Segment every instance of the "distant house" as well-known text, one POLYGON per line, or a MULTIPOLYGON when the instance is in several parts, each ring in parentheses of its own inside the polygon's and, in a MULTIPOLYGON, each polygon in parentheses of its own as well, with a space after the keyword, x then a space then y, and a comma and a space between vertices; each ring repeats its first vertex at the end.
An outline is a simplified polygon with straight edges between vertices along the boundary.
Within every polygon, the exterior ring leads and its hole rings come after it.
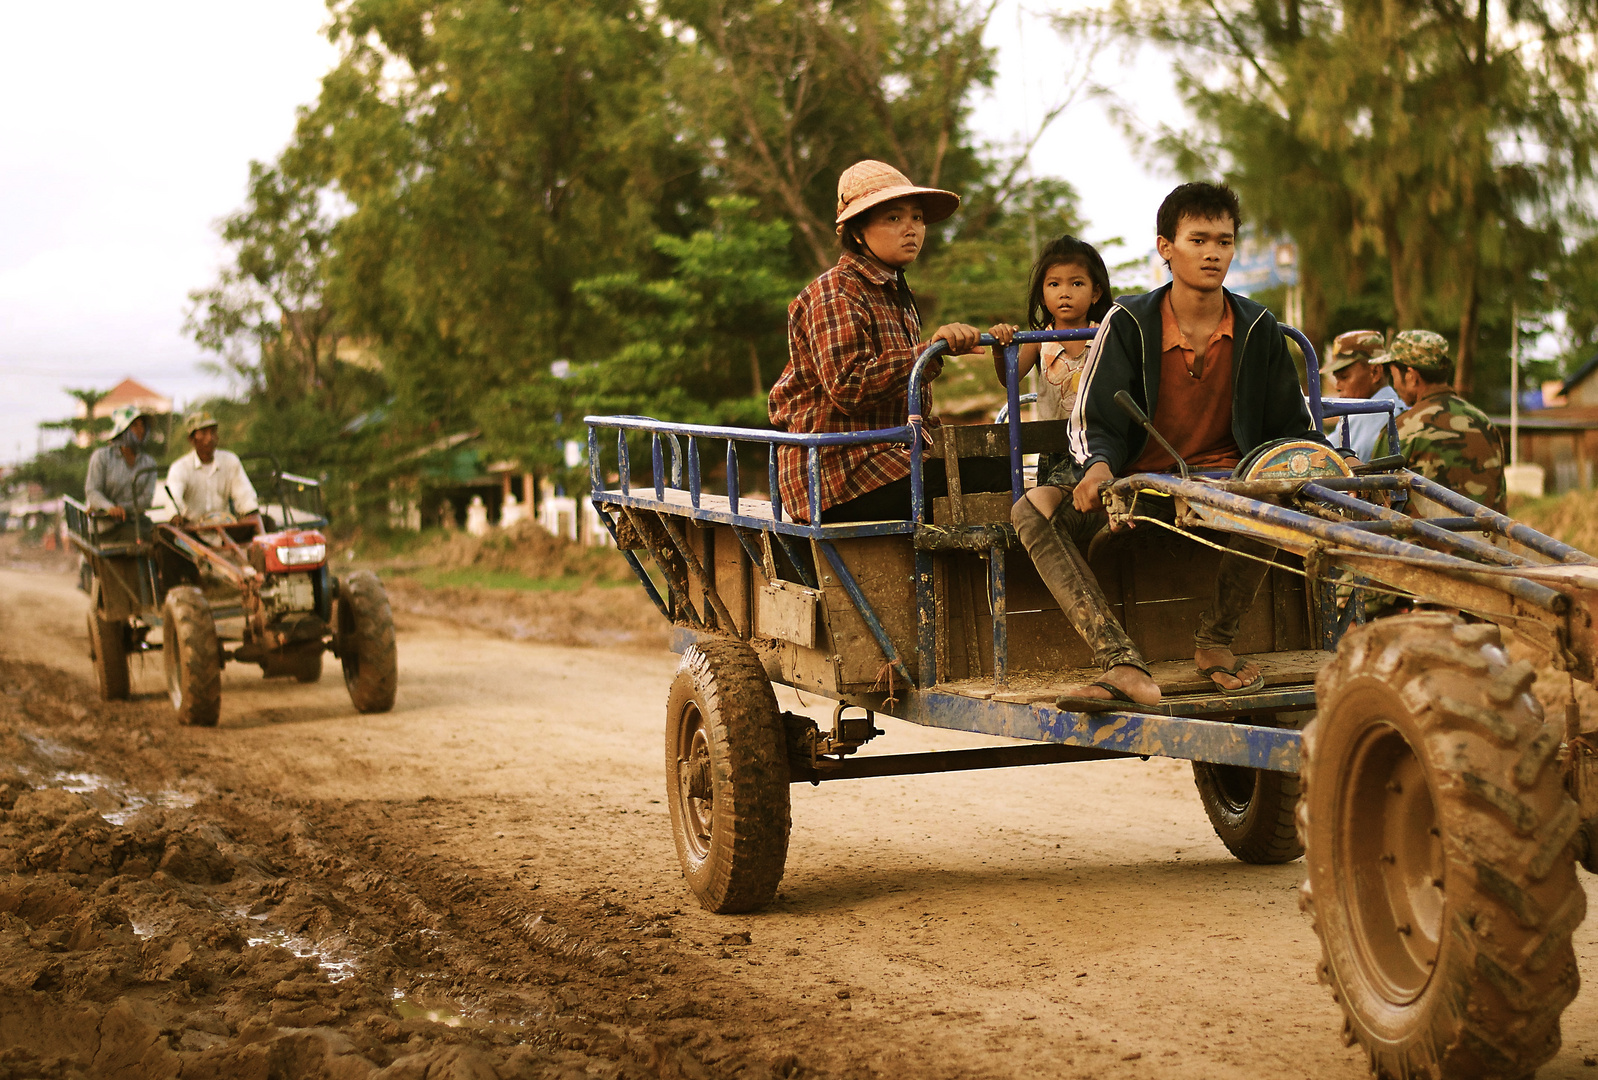
MULTIPOLYGON (((1598 377, 1598 354, 1556 386, 1544 386, 1541 397, 1553 407, 1532 410, 1522 409, 1518 422, 1519 460, 1523 463, 1540 465, 1545 471, 1547 493, 1558 494, 1574 490, 1591 490, 1594 486, 1594 466, 1598 459, 1598 377)), ((1493 420, 1509 439, 1510 421, 1509 416, 1493 416, 1493 420)))
MULTIPOLYGON (((76 410, 76 418, 80 420, 104 418, 110 416, 113 411, 124 406, 133 406, 153 415, 166 415, 172 412, 172 399, 128 377, 118 384, 96 402, 91 418, 81 400, 76 410)), ((79 447, 88 447, 93 440, 89 430, 80 430, 75 438, 79 447)))

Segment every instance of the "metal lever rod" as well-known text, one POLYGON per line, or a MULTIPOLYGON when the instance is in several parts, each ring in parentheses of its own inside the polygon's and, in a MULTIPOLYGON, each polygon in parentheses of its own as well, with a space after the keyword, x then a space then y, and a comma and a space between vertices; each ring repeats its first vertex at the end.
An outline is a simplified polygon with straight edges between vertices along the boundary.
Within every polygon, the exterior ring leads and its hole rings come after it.
POLYGON ((1190 479, 1189 467, 1185 461, 1155 427, 1145 413, 1126 390, 1120 390, 1113 396, 1116 403, 1144 428, 1173 458, 1184 480, 1190 479))

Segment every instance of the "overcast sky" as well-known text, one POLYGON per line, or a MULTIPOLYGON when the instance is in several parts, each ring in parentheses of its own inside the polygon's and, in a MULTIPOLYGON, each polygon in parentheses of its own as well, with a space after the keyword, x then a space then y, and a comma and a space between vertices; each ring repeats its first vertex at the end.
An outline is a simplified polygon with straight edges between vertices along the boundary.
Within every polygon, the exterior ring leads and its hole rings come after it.
MULTIPOLYGON (((35 452, 38 422, 70 415, 74 404, 62 387, 109 387, 129 375, 182 403, 226 389, 224 381, 200 368, 205 355, 181 333, 188 292, 210 283, 223 257, 213 224, 241 204, 250 159, 271 159, 292 135, 296 107, 314 100, 321 76, 337 57, 321 32, 327 16, 323 0, 163 0, 147 4, 88 0, 71 4, 6 4, 0 55, 0 213, 0 463, 26 458, 35 452)), ((1057 122, 1034 156, 1036 174, 1065 176, 1081 191, 1090 240, 1123 235, 1139 251, 1151 245, 1154 208, 1174 180, 1148 171, 1132 155, 1100 104, 1085 101, 1057 122)), ((1003 0, 990 26, 989 41, 1001 48, 1001 85, 977 107, 979 137, 1002 143, 1036 122, 1080 59, 1066 54, 1041 18, 1003 0)), ((1146 107, 1147 122, 1177 119, 1163 62, 1148 59, 1127 71, 1114 56, 1099 61, 1100 71, 1146 107)))

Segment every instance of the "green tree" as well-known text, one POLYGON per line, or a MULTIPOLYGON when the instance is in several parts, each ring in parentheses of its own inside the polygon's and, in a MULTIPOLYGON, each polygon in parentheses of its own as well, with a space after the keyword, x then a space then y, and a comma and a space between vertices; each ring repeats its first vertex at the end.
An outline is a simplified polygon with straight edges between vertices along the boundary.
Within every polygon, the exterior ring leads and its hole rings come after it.
POLYGON ((792 222, 801 257, 815 271, 834 264, 838 250, 834 229, 837 176, 849 165, 866 157, 887 161, 919 183, 962 189, 980 182, 988 168, 974 149, 967 126, 972 89, 992 84, 994 53, 980 42, 992 6, 958 0, 831 0, 665 0, 661 6, 682 46, 670 69, 673 98, 694 141, 708 149, 712 166, 731 190, 754 197, 765 214, 792 222))
POLYGON ((1028 287, 1034 254, 1040 244, 1063 234, 1081 235, 1084 223, 1079 214, 1076 191, 1065 181, 1044 178, 1022 188, 1010 198, 989 202, 980 229, 967 229, 955 240, 928 256, 910 271, 926 327, 957 320, 984 328, 1001 321, 1025 325, 1028 287))
POLYGON ((245 208, 223 220, 219 231, 233 258, 210 287, 190 293, 191 305, 185 328, 201 346, 222 355, 226 369, 254 391, 285 401, 333 388, 339 336, 334 309, 325 296, 324 280, 334 220, 324 205, 325 186, 317 175, 306 175, 292 150, 273 166, 252 161, 245 208))
POLYGON ((1562 218, 1591 175, 1591 152, 1598 143, 1590 90, 1595 11, 1587 4, 1345 0, 1182 0, 1174 4, 1119 0, 1102 19, 1125 38, 1165 46, 1175 57, 1178 85, 1199 123, 1197 133, 1167 132, 1154 145, 1190 176, 1225 174, 1244 198, 1245 212, 1265 230, 1289 232, 1299 243, 1310 327, 1324 339, 1331 309, 1344 302, 1358 307, 1373 278, 1385 279, 1391 319, 1400 327, 1452 327, 1458 343, 1460 385, 1472 386, 1484 301, 1506 309, 1514 291, 1529 287, 1530 268, 1558 252, 1562 218))
MULTIPOLYGON (((374 341, 395 399, 390 424, 420 435, 476 427, 505 388, 547 380, 550 361, 595 350, 595 327, 573 291, 577 280, 655 261, 649 240, 657 231, 674 231, 699 202, 698 158, 672 134, 659 74, 668 43, 633 0, 546 0, 536 3, 350 0, 335 7, 331 32, 343 55, 299 125, 298 149, 349 209, 336 228, 328 286, 347 328, 374 341)), ((503 448, 534 460, 550 452, 535 423, 520 442, 503 448)))
POLYGON ((78 401, 83 409, 83 416, 54 421, 41 422, 38 426, 43 430, 63 430, 72 432, 75 442, 85 437, 91 440, 94 436, 111 428, 111 417, 94 417, 95 406, 110 392, 105 390, 64 388, 64 392, 78 401))
POLYGON ((616 350, 579 370, 569 384, 576 404, 583 412, 629 413, 642 412, 704 422, 766 426, 766 391, 787 360, 786 307, 802 283, 786 268, 791 228, 784 222, 759 222, 753 217, 754 199, 728 196, 709 199, 714 223, 686 237, 658 234, 654 244, 665 260, 664 274, 649 279, 635 272, 595 277, 577 285, 597 318, 626 312, 629 317, 618 325, 620 341, 616 350))

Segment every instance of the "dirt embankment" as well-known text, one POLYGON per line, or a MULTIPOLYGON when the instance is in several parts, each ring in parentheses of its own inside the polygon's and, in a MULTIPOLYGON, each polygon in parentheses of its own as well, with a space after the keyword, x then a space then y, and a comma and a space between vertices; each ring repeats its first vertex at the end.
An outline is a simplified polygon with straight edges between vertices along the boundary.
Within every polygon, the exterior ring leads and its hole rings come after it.
POLYGON ((395 608, 404 613, 442 619, 514 640, 556 645, 653 651, 666 647, 666 623, 637 582, 632 570, 615 549, 584 547, 549 534, 532 522, 523 522, 507 530, 495 530, 480 538, 457 532, 426 537, 419 543, 397 553, 380 553, 371 545, 355 545, 356 559, 382 572, 395 608))

